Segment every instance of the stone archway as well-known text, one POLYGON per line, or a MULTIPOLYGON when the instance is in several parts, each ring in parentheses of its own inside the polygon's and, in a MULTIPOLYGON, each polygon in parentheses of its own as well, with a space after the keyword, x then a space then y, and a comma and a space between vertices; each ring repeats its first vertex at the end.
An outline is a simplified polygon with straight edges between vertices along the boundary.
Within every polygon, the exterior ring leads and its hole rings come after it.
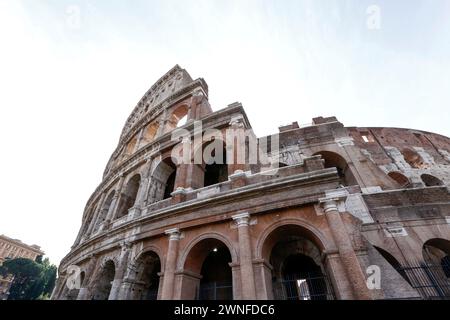
POLYGON ((100 229, 102 225, 105 221, 108 215, 108 213, 111 208, 112 203, 115 195, 115 190, 112 190, 108 195, 105 200, 103 204, 99 213, 99 215, 96 221, 96 224, 94 228, 94 233, 95 233, 100 229))
POLYGON ((136 174, 129 179, 127 183, 123 193, 122 193, 117 216, 116 218, 120 218, 126 216, 128 212, 135 204, 139 189, 140 188, 141 178, 140 174, 136 174))
MULTIPOLYGON (((433 238, 425 242, 422 248, 423 262, 420 269, 421 273, 420 281, 416 281, 420 284, 422 295, 428 298, 435 299, 437 298, 450 299, 450 241, 442 238, 433 238)), ((420 278, 417 275, 416 278, 420 278)))
POLYGON ((438 186, 443 186, 444 184, 441 180, 434 176, 429 174, 422 174, 421 177, 421 179, 425 185, 425 186, 429 187, 438 186))
POLYGON ((402 173, 395 171, 393 171, 388 173, 388 176, 395 181, 396 181, 401 188, 407 188, 410 184, 411 183, 409 179, 404 175, 402 173))
POLYGON ((329 300, 334 299, 334 291, 328 276, 322 257, 323 249, 323 245, 317 242, 317 238, 312 236, 310 231, 298 225, 287 224, 279 226, 273 230, 265 239, 261 249, 262 258, 270 264, 271 268, 271 285, 273 298, 279 300, 329 300))
POLYGON ((232 270, 230 265, 232 261, 232 255, 228 246, 222 241, 216 238, 204 238, 191 247, 186 256, 183 267, 182 288, 183 291, 181 295, 182 299, 215 300, 229 300, 233 299, 233 281, 232 270))
POLYGON ((417 151, 413 150, 409 148, 404 148, 401 152, 402 156, 403 154, 404 159, 411 167, 416 169, 420 169, 425 167, 425 165, 424 161, 417 151))
POLYGON ((215 136, 211 141, 204 143, 193 151, 193 177, 192 186, 197 189, 198 188, 206 187, 220 183, 228 180, 229 168, 227 157, 227 153, 225 141, 215 136))
POLYGON ((173 161, 171 157, 167 157, 158 163, 155 168, 152 172, 151 177, 150 187, 148 195, 148 202, 151 203, 157 202, 171 197, 171 193, 174 191, 177 172, 177 166, 173 161))
POLYGON ((313 154, 314 155, 321 155, 322 159, 325 161, 324 166, 326 168, 336 168, 338 172, 340 179, 340 183, 345 186, 357 185, 358 183, 354 175, 347 162, 342 156, 337 153, 329 151, 321 151, 313 154))
POLYGON ((108 300, 111 290, 116 270, 114 262, 111 260, 107 260, 104 264, 101 268, 102 268, 98 276, 93 289, 92 300, 108 300))
POLYGON ((157 300, 159 291, 160 282, 161 262, 158 254, 153 251, 147 251, 143 253, 135 261, 132 272, 134 279, 132 289, 131 299, 136 300, 157 300))

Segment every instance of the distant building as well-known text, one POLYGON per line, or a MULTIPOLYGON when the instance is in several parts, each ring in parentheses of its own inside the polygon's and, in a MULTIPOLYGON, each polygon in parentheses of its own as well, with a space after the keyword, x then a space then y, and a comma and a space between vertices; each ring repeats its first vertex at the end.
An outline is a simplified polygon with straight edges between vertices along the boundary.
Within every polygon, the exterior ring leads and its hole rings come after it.
MULTIPOLYGON (((36 245, 28 245, 17 239, 13 239, 8 237, 4 235, 0 235, 0 266, 6 259, 21 258, 27 258, 31 260, 36 260, 38 256, 43 256, 44 252, 36 245)), ((9 291, 13 278, 12 276, 4 277, 0 277, 0 300, 6 300, 9 294, 9 291)))

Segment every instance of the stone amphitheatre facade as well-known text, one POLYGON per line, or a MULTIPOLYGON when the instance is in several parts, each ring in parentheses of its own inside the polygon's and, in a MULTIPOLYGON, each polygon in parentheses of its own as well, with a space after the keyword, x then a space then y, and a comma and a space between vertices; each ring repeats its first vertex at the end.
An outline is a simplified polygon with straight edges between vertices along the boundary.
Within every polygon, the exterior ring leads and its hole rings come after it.
MULTIPOLYGON (((279 132, 269 137, 255 138, 259 149, 265 149, 274 169, 267 169, 259 159, 254 163, 237 161, 236 145, 223 145, 225 164, 204 159, 199 163, 176 161, 172 151, 176 146, 194 143, 190 137, 172 138, 175 129, 193 133, 196 122, 201 120, 202 130, 252 129, 241 103, 234 103, 221 110, 213 111, 208 101, 208 87, 203 79, 193 80, 183 68, 175 66, 152 86, 139 102, 126 122, 117 147, 106 166, 102 181, 87 202, 80 230, 72 249, 61 263, 52 299, 348 299, 429 299, 450 297, 449 275, 450 231, 450 139, 441 135, 412 129, 346 127, 334 117, 313 119, 311 125, 299 126, 296 122, 279 128, 279 132), (268 147, 275 138, 280 143, 278 148, 268 147)), ((217 139, 212 139, 191 150, 189 157, 205 151, 217 139)), ((251 139, 245 139, 244 146, 249 151, 251 139)))

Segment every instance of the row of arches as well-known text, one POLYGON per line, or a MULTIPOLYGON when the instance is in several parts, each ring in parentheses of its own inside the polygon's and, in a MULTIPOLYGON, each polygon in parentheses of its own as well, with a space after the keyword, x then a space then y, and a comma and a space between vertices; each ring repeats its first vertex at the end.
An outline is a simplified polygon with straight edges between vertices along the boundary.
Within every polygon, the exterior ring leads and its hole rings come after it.
MULTIPOLYGON (((229 165, 227 157, 227 149, 224 142, 220 141, 219 148, 216 139, 203 144, 197 153, 201 153, 201 158, 196 154, 193 155, 194 160, 199 158, 202 159, 201 164, 194 161, 191 174, 190 187, 194 189, 211 186, 228 180, 229 172, 229 165)), ((133 175, 128 179, 120 192, 113 189, 107 195, 98 212, 98 217, 93 217, 97 210, 97 206, 93 209, 83 230, 82 235, 86 233, 90 224, 95 223, 92 233, 99 232, 100 227, 109 215, 113 219, 119 219, 128 215, 130 209, 136 206, 138 201, 138 194, 143 186, 142 181, 141 174, 138 173, 133 175), (120 199, 118 204, 113 203, 115 198, 120 199), (115 210, 115 215, 109 210, 115 210)), ((144 196, 148 203, 153 203, 170 198, 177 185, 177 178, 179 168, 172 157, 169 156, 162 159, 154 169, 150 175, 149 184, 147 192, 144 196)), ((341 184, 345 186, 353 185, 357 184, 356 178, 349 167, 345 159, 337 153, 326 151, 322 151, 314 154, 323 156, 325 169, 333 167, 337 169, 341 184)), ((280 162, 280 168, 286 165, 280 162)), ((178 183, 184 184, 185 180, 178 183)))
MULTIPOLYGON (((408 178, 403 174, 397 171, 393 171, 388 173, 388 176, 398 183, 399 186, 403 188, 407 188, 411 186, 411 182, 409 178, 408 178)), ((438 178, 430 174, 422 174, 420 177, 423 183, 426 187, 440 186, 444 186, 444 182, 438 178)))
POLYGON ((130 156, 138 149, 154 141, 155 138, 160 135, 171 131, 186 124, 188 117, 189 109, 187 105, 183 104, 184 105, 179 106, 172 110, 168 116, 162 116, 162 119, 152 121, 143 128, 141 132, 133 136, 127 143, 123 150, 122 155, 119 159, 123 160, 130 156))
MULTIPOLYGON (((175 190, 178 168, 171 157, 167 157, 158 164, 151 174, 150 184, 147 196, 149 203, 157 202, 171 197, 171 193, 175 190)), ((225 148, 220 151, 224 158, 216 157, 214 150, 211 155, 211 160, 207 159, 200 164, 194 164, 193 177, 193 185, 198 188, 205 187, 220 183, 228 180, 228 167, 225 148)), ((120 198, 114 219, 119 219, 127 215, 130 209, 137 205, 139 191, 142 187, 142 181, 141 174, 137 173, 129 178, 122 189, 120 198)), ((113 189, 107 195, 99 210, 98 217, 93 217, 97 211, 97 206, 94 206, 84 226, 82 234, 86 233, 91 223, 95 223, 92 230, 94 234, 105 221, 113 206, 113 200, 116 196, 117 191, 113 189)), ((203 149, 207 146, 206 144, 203 149)))
MULTIPOLYGON (((298 300, 323 300, 334 299, 334 289, 329 278, 329 273, 333 271, 327 269, 324 262, 323 247, 311 233, 302 226, 289 224, 277 227, 266 236, 261 248, 261 252, 264 258, 271 266, 270 286, 272 287, 269 297, 275 299, 298 300)), ((181 286, 180 298, 185 299, 214 300, 229 300, 236 298, 235 273, 232 267, 238 263, 237 251, 226 238, 218 234, 209 234, 201 237, 185 249, 186 254, 180 254, 180 266, 184 274, 189 274, 189 282, 181 286)), ((160 275, 164 268, 159 251, 150 249, 138 255, 136 259, 129 263, 126 275, 126 281, 132 283, 125 295, 128 299, 139 300, 150 300, 160 298, 160 275)), ((102 263, 94 281, 90 298, 96 300, 105 300, 109 298, 116 273, 117 266, 115 260, 111 259, 102 263)), ((76 297, 76 293, 71 293, 72 298, 76 297)))

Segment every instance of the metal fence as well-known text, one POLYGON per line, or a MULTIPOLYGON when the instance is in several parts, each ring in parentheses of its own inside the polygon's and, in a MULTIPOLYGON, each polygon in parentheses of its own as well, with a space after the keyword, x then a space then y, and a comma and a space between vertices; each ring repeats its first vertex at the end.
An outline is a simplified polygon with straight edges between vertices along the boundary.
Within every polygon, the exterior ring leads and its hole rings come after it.
POLYGON ((417 290, 423 299, 432 300, 439 299, 450 300, 450 263, 444 259, 440 264, 435 264, 424 262, 409 262, 404 266, 395 269, 401 274, 402 274, 412 287, 417 290))
POLYGON ((232 300, 233 296, 232 283, 230 282, 211 282, 209 283, 203 283, 201 284, 197 294, 197 300, 232 300))
POLYGON ((326 275, 308 274, 289 274, 280 279, 273 280, 273 291, 275 300, 334 300, 335 297, 331 283, 326 275))

